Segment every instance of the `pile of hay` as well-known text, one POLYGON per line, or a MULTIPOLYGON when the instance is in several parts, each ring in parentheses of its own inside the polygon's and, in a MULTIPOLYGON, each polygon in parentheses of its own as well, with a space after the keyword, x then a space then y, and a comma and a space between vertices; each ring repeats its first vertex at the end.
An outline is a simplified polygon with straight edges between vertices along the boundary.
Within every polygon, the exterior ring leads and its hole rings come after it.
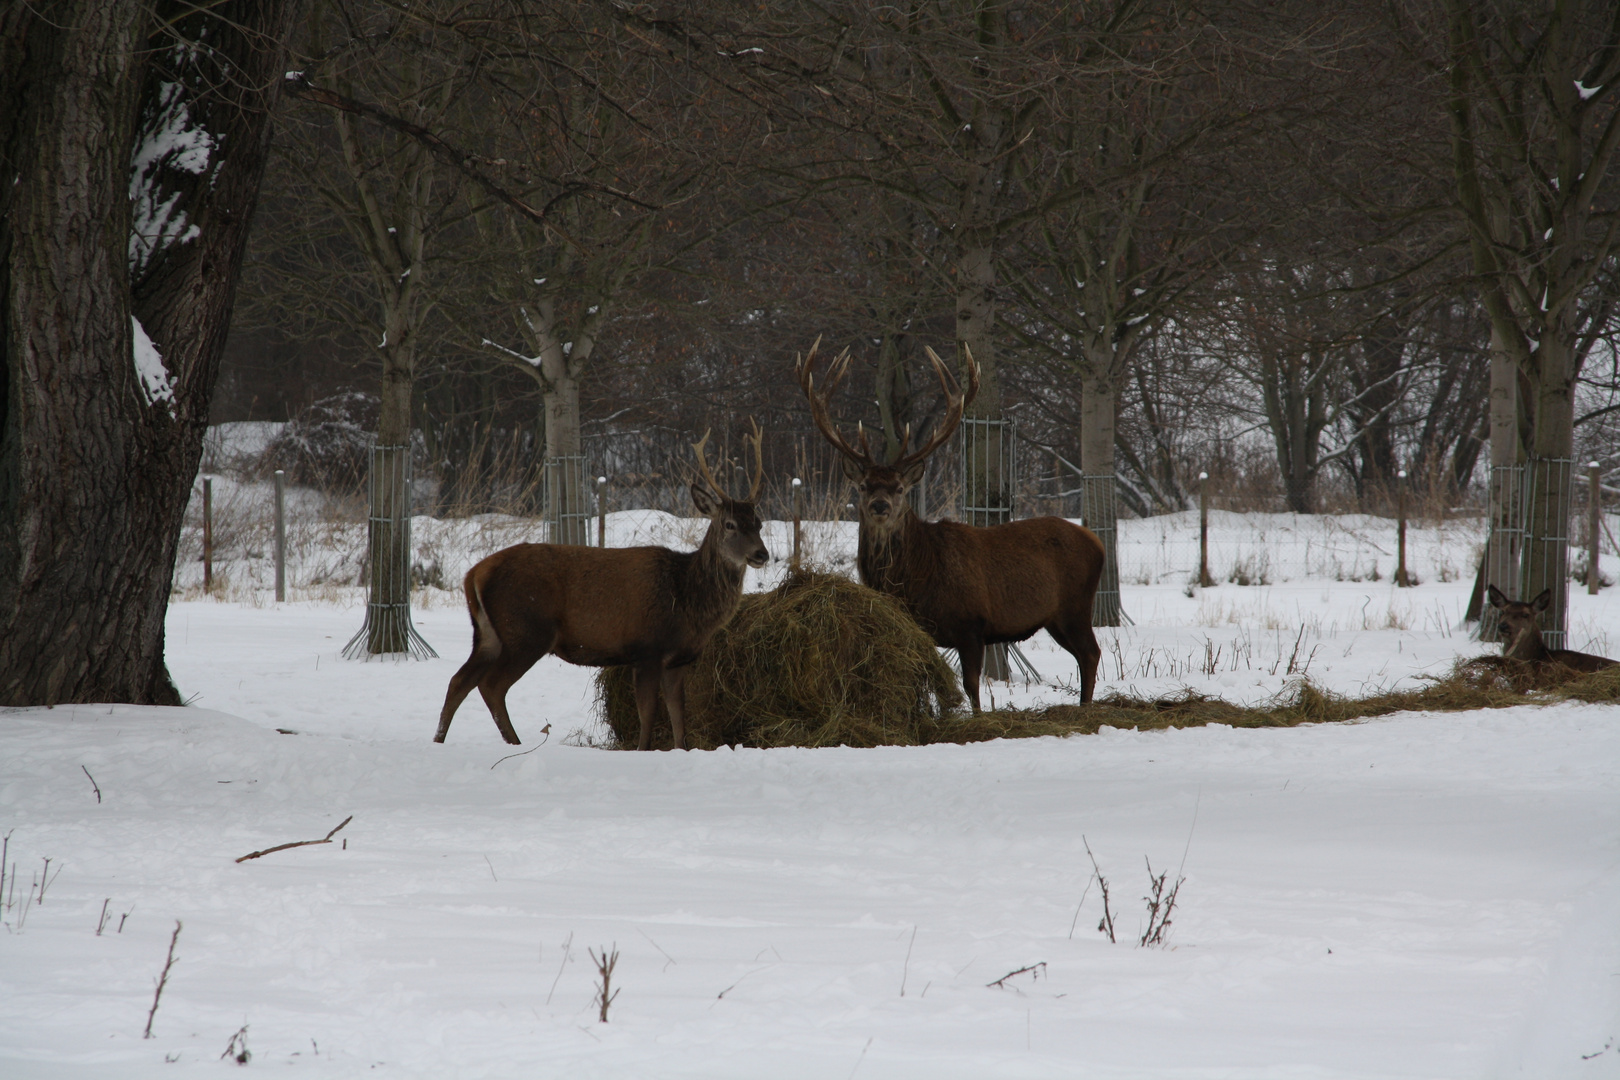
MULTIPOLYGON (((915 745, 927 741, 942 718, 964 702, 954 672, 931 640, 897 601, 839 576, 799 572, 774 591, 745 596, 732 620, 713 637, 686 679, 687 746, 700 750, 731 744, 758 747, 915 745)), ((634 748, 640 735, 631 668, 603 668, 596 678, 598 709, 621 747, 634 748)), ((671 733, 661 696, 652 744, 662 749, 671 746, 671 733)))

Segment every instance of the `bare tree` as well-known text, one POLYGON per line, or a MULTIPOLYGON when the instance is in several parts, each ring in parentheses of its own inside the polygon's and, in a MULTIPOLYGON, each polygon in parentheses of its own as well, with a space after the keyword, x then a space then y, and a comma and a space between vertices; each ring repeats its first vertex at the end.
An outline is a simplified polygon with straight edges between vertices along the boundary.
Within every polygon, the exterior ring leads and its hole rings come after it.
MULTIPOLYGON (((1506 0, 1447 0, 1398 8, 1406 34, 1432 32, 1447 50, 1431 60, 1446 76, 1445 110, 1451 123, 1456 208, 1467 231, 1474 279, 1492 328, 1492 465, 1529 461, 1522 572, 1500 565, 1486 567, 1486 583, 1525 596, 1552 589, 1549 644, 1561 645, 1566 616, 1568 551, 1566 542, 1576 385, 1598 319, 1608 304, 1603 278, 1620 243, 1620 175, 1615 168, 1620 131, 1620 11, 1603 0, 1526 4, 1506 0)), ((1493 521, 1510 517, 1505 488, 1497 485, 1493 521)))

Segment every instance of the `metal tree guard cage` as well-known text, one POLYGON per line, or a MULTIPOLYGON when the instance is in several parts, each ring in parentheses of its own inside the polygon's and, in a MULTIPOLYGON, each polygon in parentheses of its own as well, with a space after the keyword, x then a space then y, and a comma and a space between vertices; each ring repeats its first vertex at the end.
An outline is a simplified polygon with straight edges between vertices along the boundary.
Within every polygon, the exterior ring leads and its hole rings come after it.
MULTIPOLYGON (((968 525, 987 526, 1009 522, 1013 519, 1016 479, 1015 426, 1009 419, 969 418, 961 420, 963 517, 968 525)), ((1015 644, 998 643, 986 646, 982 675, 988 680, 1008 682, 1012 678, 1009 660, 1019 668, 1026 681, 1038 681, 1038 674, 1015 644)))
POLYGON ((1117 479, 1113 473, 1101 474, 1083 474, 1081 478, 1082 506, 1082 521, 1102 542, 1105 554, 1102 577, 1093 607, 1092 622, 1094 626, 1120 626, 1130 621, 1122 610, 1119 586, 1117 547, 1117 479))
MULTIPOLYGON (((1494 585, 1511 598, 1518 599, 1524 544, 1524 490, 1525 468, 1521 465, 1491 467, 1489 505, 1491 514, 1483 559, 1484 586, 1494 585)), ((1487 602, 1481 604, 1477 639, 1484 641, 1495 641, 1497 636, 1497 611, 1487 602)))
POLYGON ((584 455, 564 455, 546 458, 543 465, 546 489, 544 503, 548 542, 555 544, 585 545, 589 543, 589 528, 592 516, 590 502, 586 495, 589 476, 584 455))
POLYGON ((423 659, 438 655, 412 625, 410 606, 411 566, 411 459, 408 445, 373 445, 370 452, 368 539, 369 597, 364 625, 344 647, 342 655, 349 660, 385 655, 423 659))
MULTIPOLYGON (((1572 509, 1572 460, 1567 458, 1540 458, 1531 460, 1526 468, 1523 505, 1523 561, 1519 579, 1521 592, 1540 586, 1551 588, 1552 602, 1543 617, 1542 637, 1549 649, 1565 648, 1567 617, 1569 529, 1572 509)), ((1520 595, 1517 599, 1528 601, 1533 597, 1520 595)))

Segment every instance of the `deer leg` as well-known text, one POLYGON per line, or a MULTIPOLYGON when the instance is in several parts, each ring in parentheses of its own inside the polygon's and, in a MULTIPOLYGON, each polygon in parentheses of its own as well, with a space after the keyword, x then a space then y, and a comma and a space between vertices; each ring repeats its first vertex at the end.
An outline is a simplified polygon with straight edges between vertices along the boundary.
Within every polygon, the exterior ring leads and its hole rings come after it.
POLYGON ((1083 625, 1078 635, 1080 646, 1077 655, 1081 668, 1081 703, 1090 703, 1093 699, 1102 650, 1089 621, 1083 625))
POLYGON ((1081 703, 1089 703, 1093 697, 1101 650, 1091 625, 1087 622, 1076 625, 1071 625, 1066 628, 1056 623, 1045 628, 1057 644, 1071 654, 1079 664, 1081 679, 1081 703))
POLYGON ((654 661, 639 665, 635 669, 635 694, 640 728, 637 749, 643 751, 651 750, 653 724, 655 716, 661 669, 661 663, 654 661))
POLYGON ((962 685, 971 705, 973 714, 977 715, 981 713, 980 698, 980 677, 983 660, 984 645, 982 639, 976 639, 972 643, 957 648, 962 669, 962 685))
POLYGON ((467 696, 480 681, 487 667, 487 661, 480 657, 475 649, 474 654, 451 679, 440 717, 437 732, 434 738, 435 743, 443 743, 454 715, 467 696))
POLYGON ((662 675, 662 684, 665 702, 671 724, 673 739, 673 748, 683 750, 687 749, 685 739, 685 716, 684 684, 687 668, 683 667, 664 668, 662 675))
POLYGON ((520 741, 512 724, 506 704, 506 693, 534 664, 544 653, 533 658, 513 657, 508 652, 479 683, 479 691, 489 709, 500 734, 507 743, 517 745, 520 741))

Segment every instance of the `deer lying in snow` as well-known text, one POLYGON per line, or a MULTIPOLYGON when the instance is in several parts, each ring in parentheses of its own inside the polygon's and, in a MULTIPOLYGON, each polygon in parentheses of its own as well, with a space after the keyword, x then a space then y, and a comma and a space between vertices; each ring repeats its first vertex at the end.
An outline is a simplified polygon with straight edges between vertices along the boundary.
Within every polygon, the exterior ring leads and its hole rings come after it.
POLYGON ((1549 607, 1551 599, 1550 589, 1544 591, 1528 603, 1508 600, 1498 587, 1491 585, 1488 590, 1489 602, 1499 613, 1499 623, 1504 643, 1504 657, 1541 666, 1556 663, 1577 672, 1590 673, 1616 666, 1620 661, 1566 649, 1550 649, 1545 645, 1539 625, 1539 615, 1549 607))
POLYGON ((506 708, 506 692, 540 659, 550 653, 579 666, 633 666, 640 727, 638 749, 650 750, 652 721, 661 684, 676 748, 684 749, 684 682, 687 671, 714 633, 732 617, 740 601, 746 567, 761 567, 769 561, 755 507, 762 479, 761 433, 756 423, 751 438, 755 459, 750 493, 743 501, 726 497, 707 464, 703 449, 709 435, 694 446, 703 477, 689 488, 695 507, 711 521, 699 550, 684 554, 660 547, 611 549, 543 544, 518 544, 492 554, 470 569, 463 583, 474 633, 471 657, 451 679, 434 741, 442 744, 458 706, 476 685, 507 743, 520 743, 506 708))

